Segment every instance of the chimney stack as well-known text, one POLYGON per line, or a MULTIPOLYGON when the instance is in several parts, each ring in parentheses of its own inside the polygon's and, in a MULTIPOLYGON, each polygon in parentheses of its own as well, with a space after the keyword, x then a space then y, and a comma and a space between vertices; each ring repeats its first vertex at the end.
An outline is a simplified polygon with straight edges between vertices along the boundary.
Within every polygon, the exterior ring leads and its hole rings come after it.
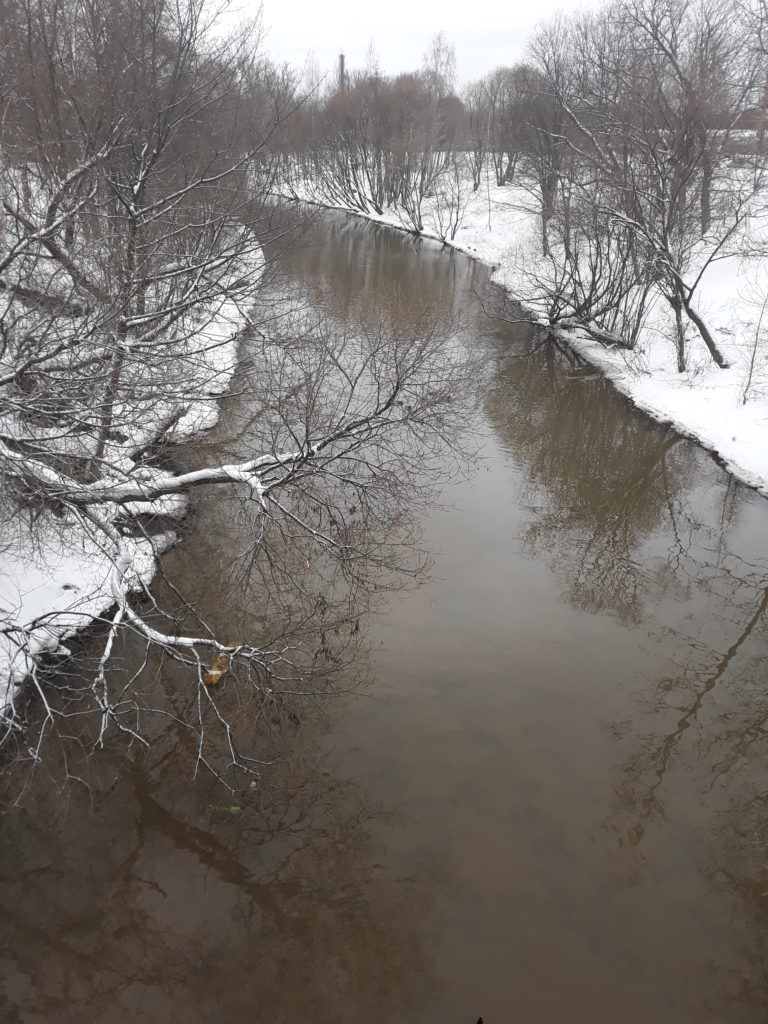
POLYGON ((339 56, 339 77, 338 86, 339 92, 345 91, 346 85, 345 56, 342 52, 339 56))

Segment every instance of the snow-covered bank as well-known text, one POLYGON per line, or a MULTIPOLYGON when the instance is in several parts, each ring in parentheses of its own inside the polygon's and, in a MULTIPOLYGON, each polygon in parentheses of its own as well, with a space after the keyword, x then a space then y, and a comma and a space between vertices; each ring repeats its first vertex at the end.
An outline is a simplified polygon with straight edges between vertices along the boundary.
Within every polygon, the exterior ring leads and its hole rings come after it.
MULTIPOLYGON (((40 655, 60 649, 63 641, 105 613, 114 603, 112 580, 115 558, 103 533, 91 526, 86 517, 58 516, 47 509, 23 522, 17 516, 0 539, 0 711, 11 728, 18 712, 14 705, 20 684, 34 673, 40 655)), ((226 391, 236 370, 238 337, 247 322, 247 311, 235 300, 226 297, 214 306, 198 310, 185 325, 185 335, 178 344, 178 373, 184 382, 176 398, 164 387, 148 408, 120 410, 119 419, 131 425, 123 438, 108 443, 105 459, 122 480, 137 479, 149 483, 156 470, 140 464, 136 454, 151 448, 156 441, 178 443, 214 426, 218 418, 218 398, 226 391)), ((157 557, 177 539, 174 533, 166 531, 156 535, 125 538, 131 565, 126 585, 135 590, 148 586, 155 572, 157 557)), ((183 496, 170 496, 158 501, 102 506, 100 516, 113 525, 130 512, 155 512, 174 519, 183 515, 187 504, 183 496)), ((252 261, 251 272, 258 276, 264 261, 259 250, 252 261)))
MULTIPOLYGON (((701 343, 690 336, 688 370, 678 373, 671 312, 658 296, 652 301, 635 349, 606 347, 580 329, 557 330, 573 349, 595 366, 642 411, 698 441, 718 456, 730 472, 768 497, 768 313, 763 306, 768 290, 768 260, 750 243, 766 239, 766 220, 754 214, 721 255, 707 266, 697 290, 698 304, 728 362, 727 370, 716 367, 701 343)), ((422 235, 475 257, 493 268, 493 280, 537 322, 546 325, 546 267, 541 257, 541 225, 528 190, 518 186, 497 187, 484 182, 476 193, 466 189, 464 211, 454 237, 443 240, 440 229, 440 213, 436 199, 424 200, 422 235)), ((293 186, 291 197, 341 210, 402 230, 410 230, 396 210, 365 213, 326 201, 316 191, 293 186)))

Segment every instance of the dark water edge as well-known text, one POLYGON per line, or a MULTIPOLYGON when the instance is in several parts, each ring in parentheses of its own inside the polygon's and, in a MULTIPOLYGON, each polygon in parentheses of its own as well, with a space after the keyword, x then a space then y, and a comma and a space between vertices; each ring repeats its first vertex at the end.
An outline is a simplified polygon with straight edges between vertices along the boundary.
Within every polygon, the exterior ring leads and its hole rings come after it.
MULTIPOLYGON (((191 780, 189 744, 164 722, 149 756, 114 748, 90 765, 88 783, 59 789, 40 775, 4 818, 0 849, 0 1021, 191 1020, 350 1022, 550 1022, 764 1022, 768 1013, 768 874, 766 638, 768 505, 694 444, 636 414, 600 377, 573 366, 537 333, 483 319, 473 301, 486 273, 467 258, 366 225, 331 216, 286 261, 293 287, 343 320, 366 320, 386 293, 429 297, 465 318, 464 341, 484 353, 489 371, 476 431, 484 456, 473 475, 454 482, 424 521, 424 543, 435 559, 431 583, 396 595, 363 623, 365 663, 349 693, 303 708, 300 723, 275 715, 263 740, 263 785, 230 797, 209 779, 191 780)), ((178 586, 197 587, 208 616, 231 613, 225 565, 241 529, 236 509, 207 494, 195 508, 184 545, 163 557, 163 570, 178 586)), ((154 665, 152 682, 173 701, 186 682, 171 666, 154 665)), ((244 415, 239 399, 224 406, 219 439, 244 415)))

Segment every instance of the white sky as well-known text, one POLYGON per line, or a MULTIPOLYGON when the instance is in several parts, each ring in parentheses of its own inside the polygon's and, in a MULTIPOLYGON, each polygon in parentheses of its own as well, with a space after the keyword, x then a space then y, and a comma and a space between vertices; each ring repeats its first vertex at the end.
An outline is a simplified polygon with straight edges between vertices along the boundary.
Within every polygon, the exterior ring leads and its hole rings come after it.
MULTIPOLYGON (((389 74, 418 69, 433 36, 440 31, 455 44, 460 85, 477 78, 500 64, 509 64, 522 57, 525 43, 537 23, 559 9, 572 9, 596 5, 588 0, 512 0, 482 5, 478 15, 470 0, 368 0, 263 0, 262 22, 266 33, 265 48, 273 59, 301 66, 312 52, 321 70, 335 70, 340 51, 345 53, 348 68, 365 67, 368 45, 373 39, 382 72, 389 74)), ((234 6, 245 16, 258 10, 257 0, 234 0, 234 6)))

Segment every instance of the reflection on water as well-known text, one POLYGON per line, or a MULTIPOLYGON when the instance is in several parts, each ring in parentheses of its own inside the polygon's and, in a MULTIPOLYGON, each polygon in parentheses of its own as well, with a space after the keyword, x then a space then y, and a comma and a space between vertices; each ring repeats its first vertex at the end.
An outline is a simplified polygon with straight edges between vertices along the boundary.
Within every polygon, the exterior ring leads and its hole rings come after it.
POLYGON ((642 631, 643 658, 637 668, 661 662, 664 671, 634 691, 625 715, 605 723, 623 756, 614 769, 613 796, 603 827, 616 838, 617 861, 636 885, 643 886, 662 857, 661 848, 686 825, 692 847, 676 853, 701 875, 711 901, 736 892, 744 901, 755 930, 739 951, 744 960, 738 968, 710 961, 707 971, 722 978, 722 989, 710 1006, 719 1019, 740 1019, 733 1003, 752 1004, 762 1020, 768 1003, 768 860, 768 793, 764 769, 768 759, 768 696, 765 689, 766 615, 768 608, 768 554, 765 547, 766 507, 761 499, 720 471, 709 458, 668 429, 627 414, 626 402, 613 394, 603 380, 588 372, 560 374, 553 348, 541 352, 532 341, 521 374, 519 349, 496 356, 496 382, 487 407, 500 439, 525 478, 524 500, 534 512, 523 534, 523 548, 530 557, 546 559, 563 585, 564 597, 577 608, 615 616, 622 624, 642 631), (700 849, 702 856, 691 863, 690 853, 700 849))
MULTIPOLYGON (((424 519, 425 542, 436 560, 430 584, 392 597, 387 613, 361 617, 354 634, 328 628, 325 643, 342 645, 344 666, 334 684, 348 695, 297 707, 240 708, 242 729, 260 729, 264 762, 261 783, 228 791, 188 775, 190 738, 174 722, 160 722, 150 755, 115 748, 94 761, 85 781, 60 791, 39 777, 6 816, 0 848, 3 990, 8 1021, 166 1019, 337 1022, 510 1022, 763 1022, 768 1012, 768 763, 766 502, 728 478, 708 456, 666 428, 640 420, 599 378, 529 331, 482 318, 473 301, 485 275, 467 260, 350 221, 330 219, 288 263, 305 293, 340 318, 366 321, 383 293, 425 297, 463 321, 464 340, 483 355, 490 377, 476 431, 485 457, 469 480, 457 481, 424 519)), ((203 500, 186 544, 164 560, 170 582, 200 580, 202 611, 213 622, 271 625, 265 609, 238 607, 227 571, 241 524, 232 507, 203 500)), ((187 712, 183 675, 157 663, 148 675, 177 699, 175 714, 187 712)), ((248 420, 247 397, 241 397, 221 428, 248 420)), ((137 653, 125 648, 126 672, 137 653)))
POLYGON ((22 1007, 42 1020, 125 1021, 128 1013, 142 1010, 154 1019, 214 1020, 225 1014, 236 1020, 269 1019, 352 1019, 338 1009, 358 997, 361 988, 374 995, 383 1016, 410 991, 422 999, 424 964, 407 922, 429 912, 435 882, 421 869, 404 878, 372 863, 371 826, 390 817, 367 793, 339 774, 327 756, 307 750, 274 779, 269 791, 240 793, 235 804, 218 790, 190 786, 171 756, 124 773, 109 791, 93 799, 73 789, 62 812, 46 804, 47 819, 19 812, 5 822, 12 827, 4 842, 2 904, 19 907, 3 953, 6 1007, 22 1007))
MULTIPOLYGON (((530 558, 544 557, 556 564, 571 601, 587 611, 615 613, 624 623, 641 621, 656 571, 644 556, 644 544, 654 533, 666 534, 667 516, 688 484, 692 461, 678 436, 627 414, 627 405, 615 396, 605 381, 591 373, 562 373, 551 346, 525 359, 525 373, 521 374, 519 353, 511 359, 500 356, 487 412, 511 456, 524 470, 528 483, 523 500, 537 513, 526 529, 525 545, 530 558)), ((656 589, 665 589, 674 573, 667 573, 664 580, 655 579, 656 589)))

